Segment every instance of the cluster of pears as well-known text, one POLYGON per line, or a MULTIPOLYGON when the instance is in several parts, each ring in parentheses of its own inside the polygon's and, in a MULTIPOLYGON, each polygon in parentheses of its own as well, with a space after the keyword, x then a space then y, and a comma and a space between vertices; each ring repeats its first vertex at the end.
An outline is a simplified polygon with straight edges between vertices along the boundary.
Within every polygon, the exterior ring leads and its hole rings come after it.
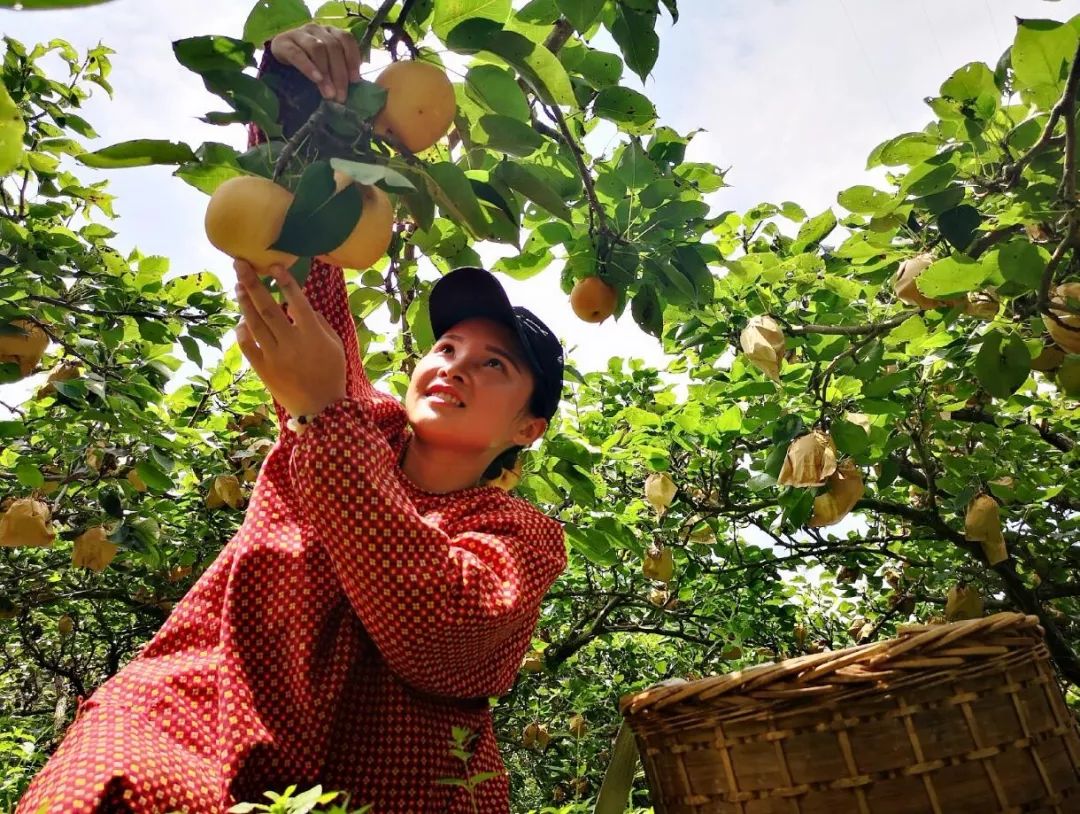
MULTIPOLYGON (((1080 314, 1068 307, 1069 301, 1080 301, 1080 282, 1067 282, 1055 286, 1050 293, 1050 314, 1044 314, 1042 319, 1050 340, 1031 364, 1032 369, 1047 373, 1057 371, 1057 381, 1064 392, 1071 396, 1080 396, 1080 359, 1070 358, 1066 354, 1080 354, 1080 314)), ((991 321, 997 315, 1000 307, 997 295, 992 291, 970 292, 965 297, 940 299, 927 296, 918 289, 917 280, 935 261, 930 253, 922 253, 906 260, 900 265, 893 281, 894 292, 899 300, 922 309, 959 307, 968 315, 991 321)), ((1039 232, 1028 229, 1029 237, 1036 241, 1039 232)))
MULTIPOLYGON (((268 178, 243 174, 219 184, 211 197, 205 216, 205 231, 211 243, 229 256, 246 260, 261 274, 276 263, 289 268, 298 259, 295 255, 270 248, 278 239, 293 197, 291 192, 268 178)), ((444 72, 435 66, 417 61, 394 62, 381 72, 374 82, 387 91, 386 102, 371 124, 374 134, 390 138, 411 152, 421 152, 430 147, 448 131, 457 109, 453 87, 444 72)), ((348 268, 367 269, 386 253, 393 235, 394 206, 386 192, 372 185, 359 184, 363 210, 352 231, 342 244, 317 259, 348 268)), ((347 173, 335 171, 335 192, 339 192, 355 181, 347 173)))
POLYGON ((864 486, 861 472, 853 460, 839 461, 834 443, 828 432, 816 429, 795 439, 789 446, 777 481, 780 485, 799 488, 812 488, 827 486, 826 491, 815 496, 813 513, 807 524, 812 527, 821 527, 835 524, 848 515, 863 494, 864 486))

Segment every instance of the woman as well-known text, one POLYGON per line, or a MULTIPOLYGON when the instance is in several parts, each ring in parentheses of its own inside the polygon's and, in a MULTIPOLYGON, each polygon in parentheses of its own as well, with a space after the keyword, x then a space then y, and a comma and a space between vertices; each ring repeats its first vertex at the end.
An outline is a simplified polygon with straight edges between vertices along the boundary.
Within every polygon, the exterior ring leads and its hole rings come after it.
MULTIPOLYGON (((404 404, 374 389, 364 374, 341 269, 316 262, 302 290, 282 268, 273 270, 288 305, 279 307, 246 263, 237 262, 239 300, 244 317, 236 333, 241 348, 270 391, 283 430, 260 470, 242 526, 138 656, 85 700, 64 740, 22 798, 16 812, 222 812, 239 800, 260 800, 264 791, 315 785, 349 791, 353 807, 372 802, 376 812, 508 812, 508 780, 495 741, 488 699, 509 690, 532 637, 542 598, 566 564, 562 527, 527 503, 483 482, 543 433, 558 404, 563 372, 562 348, 546 326, 523 308, 512 308, 496 278, 481 269, 460 269, 439 280, 430 297, 431 321, 438 340, 414 370, 404 404), (467 769, 448 751, 453 727, 466 727, 476 735, 467 769), (466 789, 438 781, 481 772, 496 774, 475 788, 476 810, 466 789)), ((323 67, 332 78, 343 55, 337 52, 323 67)), ((312 40, 289 31, 290 42, 312 40)))

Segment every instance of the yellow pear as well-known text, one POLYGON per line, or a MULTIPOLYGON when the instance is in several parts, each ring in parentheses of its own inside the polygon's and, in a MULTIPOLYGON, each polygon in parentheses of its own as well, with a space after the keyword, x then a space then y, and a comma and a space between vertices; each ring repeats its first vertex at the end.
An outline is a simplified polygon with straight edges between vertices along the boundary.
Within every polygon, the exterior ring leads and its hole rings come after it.
POLYGON ((148 487, 136 469, 132 468, 127 474, 126 478, 130 485, 138 492, 146 492, 148 487))
POLYGON ((965 539, 979 542, 990 565, 995 565, 1009 558, 1002 532, 998 502, 992 497, 985 494, 979 494, 968 504, 965 517, 965 539))
POLYGON ((81 375, 81 368, 76 362, 64 362, 52 370, 47 379, 46 383, 39 388, 35 395, 37 399, 43 398, 56 392, 53 382, 60 381, 66 381, 74 379, 81 375))
POLYGON ((207 508, 217 508, 226 505, 234 509, 240 508, 244 501, 244 495, 238 479, 232 475, 218 475, 214 480, 206 500, 207 508))
POLYGON ((645 496, 648 503, 661 515, 665 512, 672 502, 677 492, 676 484, 667 473, 652 473, 645 480, 645 496))
POLYGON ((75 540, 72 556, 72 566, 77 567, 85 567, 97 572, 102 571, 114 558, 118 550, 118 546, 107 539, 108 531, 104 526, 97 526, 87 530, 75 540))
POLYGON ((1055 288, 1050 300, 1051 312, 1059 318, 1064 325, 1060 324, 1048 315, 1043 315, 1043 321, 1051 337, 1060 348, 1069 353, 1080 354, 1080 314, 1067 310, 1067 300, 1080 301, 1080 282, 1070 282, 1059 285, 1055 288))
MULTIPOLYGON (((387 194, 376 186, 359 185, 362 201, 362 209, 360 217, 350 234, 342 244, 321 258, 330 263, 344 268, 366 270, 375 264, 387 251, 393 236, 394 206, 387 194)), ((344 172, 335 171, 335 181, 340 192, 353 179, 344 172)))
POLYGON ((543 750, 548 744, 550 740, 550 736, 545 725, 537 722, 533 722, 524 727, 522 738, 522 745, 528 748, 532 748, 538 750, 543 750))
POLYGON ((456 99, 453 86, 443 70, 429 63, 414 60, 390 63, 375 79, 375 83, 387 91, 386 103, 374 119, 373 129, 376 134, 396 138, 409 152, 418 153, 432 146, 449 130, 456 113, 456 99))
POLYGON ((22 378, 29 376, 36 368, 49 344, 49 337, 42 328, 29 320, 17 319, 10 323, 9 327, 17 329, 18 333, 0 333, 0 363, 17 363, 22 378))
POLYGON ((673 556, 670 548, 662 547, 654 547, 647 552, 643 564, 643 574, 647 579, 666 583, 672 579, 674 572, 673 556))
POLYGON ((576 714, 569 720, 568 728, 572 735, 577 738, 583 737, 587 731, 587 725, 584 717, 580 714, 576 714))
POLYGON ((231 257, 246 260, 260 273, 267 273, 271 265, 280 264, 288 268, 298 259, 295 255, 269 248, 277 240, 293 197, 291 192, 270 180, 259 176, 242 175, 228 179, 215 189, 206 210, 204 224, 207 236, 213 245, 231 257))
POLYGON ((785 337, 779 324, 768 315, 753 316, 740 335, 740 344, 749 361, 756 367, 775 381, 779 381, 781 365, 784 359, 785 337))
POLYGON ((864 485, 861 472, 853 460, 849 458, 845 460, 827 480, 828 490, 815 497, 812 517, 808 524, 811 527, 821 527, 837 523, 849 513, 864 493, 864 485))
POLYGON ((544 666, 543 661, 543 655, 540 651, 532 650, 525 656, 522 664, 522 668, 525 672, 534 673, 541 672, 544 666))
POLYGON ((585 322, 598 324, 603 322, 615 312, 617 304, 617 292, 612 286, 596 275, 577 280, 570 294, 570 303, 575 315, 585 322))
POLYGON ((932 298, 924 294, 918 289, 916 281, 923 272, 933 264, 935 258, 930 254, 924 253, 903 261, 899 267, 893 282, 894 291, 898 299, 908 304, 914 305, 925 310, 957 305, 967 301, 959 298, 943 300, 932 298))
POLYGON ((11 501, 0 519, 0 547, 51 547, 55 540, 55 531, 50 523, 51 515, 48 505, 44 502, 31 498, 22 498, 11 501))
POLYGON ((822 486, 836 470, 837 466, 835 446, 829 434, 821 430, 815 430, 794 440, 788 447, 778 480, 779 485, 799 487, 822 486))
POLYGON ((968 586, 957 584, 952 587, 948 593, 946 603, 945 614, 947 621, 954 621, 979 618, 983 615, 983 600, 974 586, 968 586))

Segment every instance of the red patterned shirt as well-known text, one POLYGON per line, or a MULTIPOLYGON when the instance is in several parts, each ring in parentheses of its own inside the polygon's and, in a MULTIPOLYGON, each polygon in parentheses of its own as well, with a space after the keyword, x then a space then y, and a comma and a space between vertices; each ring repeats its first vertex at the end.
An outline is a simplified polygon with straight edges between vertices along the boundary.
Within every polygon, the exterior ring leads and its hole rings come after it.
MULTIPOLYGON (((452 727, 467 727, 477 735, 467 773, 497 772, 474 790, 480 812, 508 812, 509 783, 497 748, 487 698, 509 690, 533 634, 543 596, 567 564, 562 527, 528 503, 490 485, 436 495, 413 485, 397 465, 410 431, 401 402, 374 389, 364 374, 341 269, 315 262, 304 292, 344 340, 347 356, 348 396, 325 409, 300 436, 285 427, 261 468, 241 527, 140 653, 81 704, 75 723, 20 802, 16 814, 46 812, 222 812, 239 800, 264 800, 263 791, 315 785, 351 792, 351 804, 375 803, 374 812, 472 812, 468 792, 438 779, 463 776, 463 764, 448 752, 452 727)), ((288 415, 274 402, 282 428, 288 415)))

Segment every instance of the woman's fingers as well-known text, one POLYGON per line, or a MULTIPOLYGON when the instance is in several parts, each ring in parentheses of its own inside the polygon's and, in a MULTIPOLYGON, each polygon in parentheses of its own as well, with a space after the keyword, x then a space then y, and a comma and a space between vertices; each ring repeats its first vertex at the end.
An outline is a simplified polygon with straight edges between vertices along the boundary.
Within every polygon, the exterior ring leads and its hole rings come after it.
POLYGON ((349 71, 343 41, 335 34, 333 29, 327 29, 322 40, 326 45, 326 56, 330 75, 334 88, 334 98, 340 103, 344 103, 347 97, 350 82, 349 71))
POLYGON ((274 265, 269 268, 271 273, 283 294, 288 307, 288 317, 299 330, 307 329, 314 322, 317 315, 300 286, 289 270, 281 265, 274 265))
POLYGON ((287 336, 287 332, 292 328, 292 324, 250 265, 244 261, 238 260, 233 263, 237 273, 238 284, 237 289, 238 303, 256 341, 264 348, 272 347, 287 336))
POLYGON ((276 58, 284 64, 291 65, 301 72, 305 77, 317 85, 323 84, 326 78, 295 38, 281 38, 281 42, 275 42, 274 51, 276 58))

